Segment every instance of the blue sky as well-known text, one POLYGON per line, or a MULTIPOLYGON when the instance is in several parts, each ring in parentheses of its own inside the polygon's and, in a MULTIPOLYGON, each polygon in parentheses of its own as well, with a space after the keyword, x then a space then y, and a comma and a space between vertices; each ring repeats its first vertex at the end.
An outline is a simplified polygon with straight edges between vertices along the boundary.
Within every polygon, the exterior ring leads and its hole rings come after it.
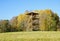
POLYGON ((0 0, 0 20, 3 19, 10 19, 14 16, 16 16, 20 14, 20 13, 24 13, 26 9, 27 10, 31 11, 34 10, 39 10, 44 9, 42 10, 46 9, 50 9, 55 12, 58 13, 59 17, 60 15, 60 0, 0 0))

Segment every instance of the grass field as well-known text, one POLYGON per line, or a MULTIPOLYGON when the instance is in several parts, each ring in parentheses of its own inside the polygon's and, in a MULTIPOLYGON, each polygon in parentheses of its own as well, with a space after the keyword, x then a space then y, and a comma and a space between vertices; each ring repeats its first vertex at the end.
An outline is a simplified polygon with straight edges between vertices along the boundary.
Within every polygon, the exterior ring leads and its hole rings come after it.
POLYGON ((56 31, 57 32, 53 31, 36 31, 32 32, 12 32, 4 33, 0 33, 0 41, 60 41, 60 32, 56 31))

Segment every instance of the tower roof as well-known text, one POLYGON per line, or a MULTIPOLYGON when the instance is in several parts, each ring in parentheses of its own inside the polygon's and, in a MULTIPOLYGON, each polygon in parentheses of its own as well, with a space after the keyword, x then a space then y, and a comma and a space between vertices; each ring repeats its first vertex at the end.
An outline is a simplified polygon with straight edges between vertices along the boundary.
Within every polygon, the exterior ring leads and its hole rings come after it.
POLYGON ((31 13, 27 13, 27 15, 38 15, 38 13, 30 12, 31 13))

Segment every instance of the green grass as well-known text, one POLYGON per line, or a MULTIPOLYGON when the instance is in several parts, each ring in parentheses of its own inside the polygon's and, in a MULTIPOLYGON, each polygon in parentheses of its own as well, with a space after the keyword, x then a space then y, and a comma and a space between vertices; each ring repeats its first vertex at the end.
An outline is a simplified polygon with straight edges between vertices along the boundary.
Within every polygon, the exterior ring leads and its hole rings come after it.
POLYGON ((58 31, 36 31, 32 32, 12 32, 4 33, 0 33, 0 41, 60 41, 60 32, 58 31))

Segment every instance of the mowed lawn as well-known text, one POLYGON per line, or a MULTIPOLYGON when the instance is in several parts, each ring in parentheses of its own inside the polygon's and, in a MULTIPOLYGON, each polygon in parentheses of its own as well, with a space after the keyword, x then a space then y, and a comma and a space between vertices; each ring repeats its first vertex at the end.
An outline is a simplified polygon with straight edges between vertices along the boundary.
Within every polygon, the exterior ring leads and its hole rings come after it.
POLYGON ((0 41, 60 41, 60 32, 58 31, 34 31, 30 32, 10 32, 4 33, 0 33, 0 41))

